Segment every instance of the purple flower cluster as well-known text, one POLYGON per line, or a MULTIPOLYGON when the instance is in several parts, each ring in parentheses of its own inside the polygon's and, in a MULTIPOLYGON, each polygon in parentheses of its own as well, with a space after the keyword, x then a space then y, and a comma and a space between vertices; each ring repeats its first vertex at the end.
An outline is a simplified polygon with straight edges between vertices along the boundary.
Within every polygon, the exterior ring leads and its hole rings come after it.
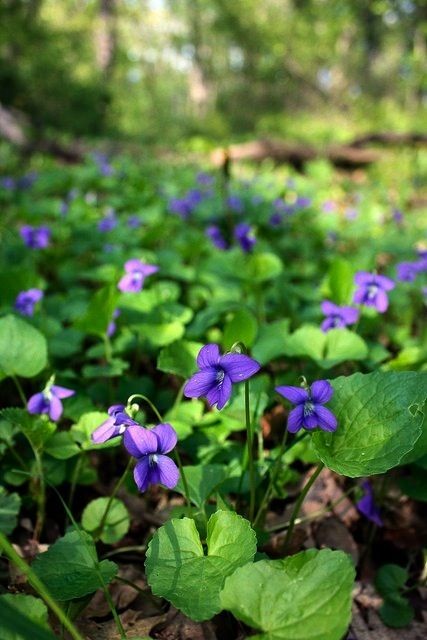
POLYGON ((220 250, 227 250, 229 246, 227 242, 223 236, 220 228, 216 225, 211 225, 206 228, 205 233, 206 237, 208 237, 216 248, 220 250))
POLYGON ((143 263, 138 259, 131 259, 126 262, 124 266, 126 273, 120 280, 118 284, 119 291, 125 292, 136 293, 142 290, 144 283, 146 277, 155 273, 159 270, 158 266, 143 263))
POLYGON ((177 445, 177 434, 170 424, 166 423, 159 424, 151 429, 144 428, 127 413, 125 405, 112 405, 108 410, 109 418, 100 425, 92 434, 92 441, 96 444, 101 444, 114 437, 123 435, 123 443, 129 454, 137 459, 134 471, 135 482, 141 492, 146 491, 151 484, 162 484, 172 490, 179 481, 179 471, 172 459, 166 455, 177 445))
POLYGON ((107 177, 114 175, 115 171, 111 165, 107 156, 104 153, 98 152, 93 153, 93 158, 102 176, 107 177))
POLYGON ((309 387, 281 386, 275 388, 277 392, 291 402, 297 406, 289 412, 287 428, 290 433, 296 433, 302 428, 308 430, 312 430, 318 427, 324 431, 331 432, 336 430, 337 426, 337 420, 334 414, 330 410, 323 406, 326 403, 333 397, 334 390, 330 383, 325 380, 317 380, 309 387))
POLYGON ((242 222, 242 223, 237 224, 234 230, 234 235, 236 240, 239 244, 242 250, 246 253, 250 253, 256 243, 256 239, 253 227, 248 224, 242 222))
POLYGON ((169 202, 169 210, 170 212, 180 216, 184 220, 188 219, 203 199, 204 195, 201 190, 197 189, 191 189, 181 198, 172 198, 169 202))
POLYGON ((340 306, 336 305, 330 301, 326 300, 321 303, 321 310, 326 317, 321 325, 321 329, 326 332, 334 328, 341 328, 356 323, 359 317, 359 311, 353 307, 347 306, 340 306))
POLYGON ((419 259, 415 261, 409 262, 402 262, 397 265, 397 280, 405 282, 413 282, 417 278, 419 274, 427 272, 427 252, 422 250, 418 252, 419 259))
POLYGON ((118 221, 115 212, 114 208, 108 208, 102 219, 98 222, 98 230, 104 233, 112 231, 113 229, 117 227, 118 221))
POLYGON ((30 414, 48 414, 52 421, 58 421, 63 412, 63 406, 61 400, 74 395, 75 391, 56 385, 49 383, 44 390, 31 396, 27 404, 27 408, 30 414))
POLYGON ((244 354, 234 353, 228 353, 224 355, 220 355, 218 344, 206 344, 200 351, 197 357, 198 372, 189 379, 184 388, 184 396, 189 397, 206 397, 210 405, 222 409, 231 396, 233 383, 245 381, 259 371, 260 365, 257 361, 244 354))
POLYGON ((32 316, 34 312, 35 305, 43 298, 43 291, 39 289, 35 288, 30 289, 25 291, 20 292, 16 298, 14 306, 15 310, 21 314, 25 316, 32 316))
POLYGON ((51 235, 51 231, 49 227, 45 226, 35 227, 28 225, 22 225, 20 228, 20 234, 26 246, 33 249, 43 249, 48 247, 50 242, 51 235))
POLYGON ((234 194, 230 194, 226 199, 226 206, 232 211, 236 213, 241 214, 242 213, 244 209, 244 205, 243 201, 238 195, 234 194))
POLYGON ((387 310, 389 303, 387 293, 395 287, 394 281, 387 277, 382 275, 373 274, 368 272, 358 272, 355 276, 355 281, 358 286, 353 298, 353 302, 375 308, 378 312, 383 313, 387 310))

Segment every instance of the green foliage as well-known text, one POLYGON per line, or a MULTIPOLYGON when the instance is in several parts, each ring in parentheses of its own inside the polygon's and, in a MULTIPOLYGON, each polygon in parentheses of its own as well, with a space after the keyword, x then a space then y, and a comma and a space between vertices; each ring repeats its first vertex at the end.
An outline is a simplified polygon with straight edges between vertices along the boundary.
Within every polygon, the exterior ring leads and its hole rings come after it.
POLYGON ((52 436, 57 428, 56 425, 49 420, 46 415, 39 416, 37 415, 30 415, 25 409, 10 408, 1 411, 1 416, 12 425, 15 425, 26 437, 34 449, 41 451, 44 445, 52 436))
POLYGON ((351 596, 355 573, 354 569, 348 556, 340 551, 323 550, 319 551, 312 549, 281 560, 264 560, 244 566, 227 578, 221 596, 222 606, 247 625, 262 632, 254 637, 264 640, 293 640, 298 637, 307 640, 340 640, 349 624, 351 612, 351 596))
POLYGON ((285 339, 285 345, 283 349, 284 354, 293 357, 297 356, 308 357, 316 361, 320 367, 327 369, 349 360, 362 360, 368 356, 368 349, 366 344, 362 338, 355 333, 345 328, 338 328, 330 330, 326 333, 317 327, 309 325, 303 325, 285 339))
POLYGON ((253 313, 243 306, 242 308, 236 310, 231 313, 225 324, 222 342, 222 345, 225 351, 229 350, 235 343, 239 342, 243 343, 249 349, 253 344, 258 332, 258 323, 253 313))
POLYGON ((14 594, 5 594, 0 596, 0 637, 4 640, 54 640, 54 635, 49 631, 48 620, 48 611, 46 606, 43 601, 30 595, 14 594))
POLYGON ((414 407, 420 407, 424 404, 427 374, 411 372, 376 372, 366 375, 359 373, 346 377, 340 377, 332 381, 335 393, 328 405, 338 418, 338 430, 332 434, 319 431, 313 434, 313 440, 316 452, 327 466, 338 473, 352 477, 360 477, 383 473, 399 464, 404 456, 412 450, 420 436, 424 415, 418 410, 414 411, 414 407))
POLYGON ((88 334, 93 334, 103 338, 106 334, 107 329, 117 304, 118 296, 117 288, 113 286, 106 286, 95 293, 87 308, 85 313, 75 321, 74 325, 76 329, 88 334))
POLYGON ((57 540, 47 551, 37 556, 32 566, 33 571, 44 584, 50 593, 55 595, 56 600, 66 601, 82 597, 95 591, 111 581, 117 573, 118 568, 116 564, 108 560, 99 562, 92 537, 85 532, 73 530, 57 540))
POLYGON ((336 258, 332 263, 328 272, 327 283, 330 294, 331 300, 338 305, 346 305, 351 303, 351 295, 354 289, 354 276, 355 270, 350 262, 343 258, 336 258))
POLYGON ((194 521, 187 518, 180 520, 173 519, 161 527, 155 534, 147 550, 146 569, 148 581, 154 594, 163 596, 192 619, 198 621, 209 619, 221 610, 220 593, 226 577, 238 567, 252 561, 256 550, 256 540, 255 535, 248 522, 236 514, 228 511, 218 511, 209 518, 207 538, 207 555, 205 555, 194 521))
POLYGON ((375 578, 375 585, 379 594, 383 597, 384 601, 379 611, 381 617, 385 624, 391 627, 399 628, 404 627, 409 625, 413 619, 414 615, 413 608, 402 594, 402 592, 409 577, 407 571, 398 565, 390 564, 381 566, 375 578))
MULTIPOLYGON (((215 491, 227 477, 226 469, 223 465, 213 464, 205 464, 194 466, 184 466, 184 472, 189 490, 189 495, 192 502, 199 508, 203 508, 205 502, 215 491)), ((181 478, 175 490, 185 495, 183 482, 181 478)))
POLYGON ((0 532, 8 535, 13 531, 17 524, 17 520, 21 505, 21 499, 19 495, 15 493, 8 494, 4 488, 0 486, 0 532))
POLYGON ((157 366, 159 370, 186 378, 188 378, 197 370, 196 357, 203 343, 181 340, 173 343, 161 349, 158 357, 157 366))
POLYGON ((96 536, 99 534, 100 539, 107 544, 112 544, 119 541, 125 536, 129 529, 130 523, 130 517, 127 509, 123 502, 116 498, 112 500, 108 510, 107 516, 105 517, 107 507, 111 499, 102 497, 91 501, 86 506, 82 514, 82 526, 88 532, 96 536))
POLYGON ((45 337, 36 329, 20 318, 12 315, 8 315, 0 319, 0 377, 15 376, 30 378, 35 376, 45 368, 47 363, 47 345, 45 337))

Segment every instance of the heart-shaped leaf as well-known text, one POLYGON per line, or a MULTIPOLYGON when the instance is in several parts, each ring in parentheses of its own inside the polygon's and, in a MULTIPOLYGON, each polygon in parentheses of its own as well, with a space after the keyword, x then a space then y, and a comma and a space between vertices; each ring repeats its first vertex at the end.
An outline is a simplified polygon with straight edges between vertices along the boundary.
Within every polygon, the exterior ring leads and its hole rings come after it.
POLYGON ((0 319, 0 376, 18 376, 30 378, 35 376, 45 368, 47 363, 47 343, 43 334, 32 326, 20 318, 12 315, 8 315, 0 319))

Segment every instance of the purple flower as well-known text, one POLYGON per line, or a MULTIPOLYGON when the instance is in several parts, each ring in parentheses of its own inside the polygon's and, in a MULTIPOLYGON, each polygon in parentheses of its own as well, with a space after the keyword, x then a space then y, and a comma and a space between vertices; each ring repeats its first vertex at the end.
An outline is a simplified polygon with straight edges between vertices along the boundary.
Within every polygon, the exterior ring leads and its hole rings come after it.
POLYGON ((416 278, 419 272, 419 264, 416 262, 402 262, 397 265, 397 280, 405 282, 413 282, 416 278))
POLYGON ((91 437, 92 441, 96 444, 104 443, 108 440, 124 433, 127 427, 138 424, 125 412, 125 406, 120 404, 109 406, 108 413, 110 417, 92 432, 91 437))
POLYGON ((105 233, 111 231, 116 227, 118 223, 116 215, 114 209, 110 208, 105 214, 98 224, 98 230, 105 233))
POLYGON ((393 220, 398 224, 401 224, 403 221, 404 217, 402 211, 398 209, 394 209, 392 215, 393 220))
POLYGON ((278 226, 282 223, 283 219, 283 214, 277 211, 272 214, 271 215, 269 219, 269 224, 274 227, 278 226))
POLYGON ((142 263, 139 259, 131 259, 126 262, 124 266, 126 273, 120 280, 117 287, 123 292, 128 292, 135 293, 141 291, 146 277, 157 272, 159 267, 152 265, 142 263))
POLYGON ((361 485, 365 493, 363 497, 356 502, 356 508, 368 519, 380 527, 384 525, 380 515, 380 511, 375 502, 373 490, 370 482, 366 480, 361 485))
POLYGON ((353 220, 357 218, 358 214, 358 213, 357 209, 353 208, 347 208, 344 213, 345 218, 348 220, 353 220))
POLYGON ((339 306, 327 300, 324 300, 321 305, 321 310, 326 317, 321 325, 321 329, 325 332, 329 331, 330 329, 344 327, 353 324, 358 321, 359 313, 358 309, 348 306, 339 306))
POLYGON ((134 214, 128 217, 127 222, 127 226, 132 229, 135 229, 140 227, 142 223, 142 222, 138 215, 134 214))
POLYGON ((335 431, 337 427, 337 420, 334 414, 323 405, 329 401, 332 397, 334 390, 330 383, 325 380, 317 380, 308 388, 289 386, 280 386, 275 388, 278 393, 297 406, 291 410, 288 417, 287 428, 290 433, 296 433, 302 428, 311 430, 317 427, 325 431, 330 432, 335 431))
POLYGON ((310 206, 312 202, 311 199, 305 196, 298 196, 293 206, 297 209, 302 209, 306 208, 310 206))
POLYGON ((215 177, 210 174, 203 172, 199 172, 196 176, 196 181, 199 185, 204 186, 212 186, 215 181, 215 177))
POLYGON ((184 396, 189 397, 206 397, 211 406, 217 405, 217 409, 222 409, 231 396, 232 384, 246 380, 259 371, 260 365, 257 361, 244 354, 234 353, 228 353, 221 356, 217 344, 206 344, 200 351, 197 357, 197 364, 200 370, 189 379, 184 388, 184 396))
POLYGON ((24 242, 29 248, 36 249, 43 249, 49 246, 51 232, 50 228, 46 226, 34 227, 28 225, 24 225, 20 227, 20 234, 24 242))
POLYGON ((239 196, 231 194, 227 197, 226 202, 227 207, 233 211, 237 213, 242 213, 244 208, 244 205, 242 200, 239 196))
POLYGON ((43 297, 44 293, 40 289, 34 288, 24 291, 20 292, 16 298, 14 308, 21 314, 27 316, 32 316, 34 313, 34 308, 37 302, 39 302, 43 297))
POLYGON ((228 245, 222 234, 220 228, 216 225, 211 225, 206 228, 205 234, 212 242, 215 247, 221 250, 228 250, 228 245))
POLYGON ((119 309, 115 309, 112 315, 112 319, 109 324, 106 332, 108 337, 111 337, 115 333, 117 326, 116 328, 116 323, 113 321, 118 318, 121 313, 119 309))
POLYGON ((162 484, 172 490, 179 481, 179 471, 173 460, 165 454, 169 453, 177 444, 177 434, 170 424, 166 423, 158 425, 152 429, 146 429, 138 425, 127 427, 124 436, 124 445, 127 450, 137 461, 134 471, 134 478, 139 491, 143 492, 152 484, 162 484))
POLYGON ((254 233, 254 229, 249 224, 243 223, 239 223, 234 230, 234 235, 236 239, 240 245, 243 251, 247 253, 251 252, 253 248, 256 243, 256 238, 254 233))
POLYGON ((182 198, 172 198, 169 203, 169 210, 184 219, 188 219, 191 215, 198 204, 202 201, 204 196, 202 192, 198 189, 193 189, 188 191, 186 195, 182 198))
POLYGON ((16 186, 16 182, 13 178, 9 176, 4 176, 6 177, 1 178, 0 183, 3 188, 10 191, 10 190, 14 190, 16 186))
POLYGON ((355 281, 359 288, 355 292, 353 300, 356 303, 375 308, 378 312, 382 313, 386 311, 389 303, 387 293, 385 292, 392 290, 395 286, 394 281, 385 276, 374 274, 367 272, 357 272, 355 275, 355 281))
POLYGON ((31 414, 48 414, 52 421, 57 421, 61 417, 63 410, 61 399, 63 399, 74 395, 75 391, 59 386, 51 384, 48 384, 42 392, 34 394, 28 401, 27 406, 28 412, 31 414))
POLYGON ((335 202, 331 200, 327 200, 329 201, 325 201, 322 206, 322 209, 324 213, 332 213, 337 210, 337 206, 335 202))
POLYGON ((100 152, 96 152, 92 155, 97 165, 101 175, 106 177, 114 175, 115 171, 111 165, 106 155, 100 152))

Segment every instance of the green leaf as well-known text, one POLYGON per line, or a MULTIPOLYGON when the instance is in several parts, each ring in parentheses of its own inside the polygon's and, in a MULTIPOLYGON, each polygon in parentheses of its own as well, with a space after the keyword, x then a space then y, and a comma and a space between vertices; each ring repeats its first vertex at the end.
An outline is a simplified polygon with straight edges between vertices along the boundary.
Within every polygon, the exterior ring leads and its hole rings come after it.
POLYGON ((48 611, 46 606, 43 601, 31 595, 13 594, 5 594, 0 596, 0 636, 2 640, 54 640, 55 636, 49 631, 48 622, 48 611))
POLYGON ((152 345, 156 347, 166 346, 181 339, 185 332, 185 326, 179 320, 173 320, 175 321, 164 323, 142 323, 136 324, 133 328, 137 331, 141 338, 148 341, 152 345))
POLYGON ((180 440, 184 439, 192 433, 194 426, 202 420, 204 409, 204 405, 203 401, 193 399, 189 401, 179 403, 176 407, 172 407, 164 416, 165 421, 171 423, 177 433, 180 440))
POLYGON ((427 475, 424 469, 414 467, 411 470, 410 475, 400 478, 398 482, 401 491, 413 499, 425 502, 427 502, 427 475))
POLYGON ((386 597, 400 591, 405 585, 409 577, 408 572, 403 568, 394 564, 385 564, 378 571, 375 578, 375 586, 378 592, 381 596, 386 597))
POLYGON ((227 578, 221 596, 222 607, 233 613, 235 617, 251 627, 263 632, 255 637, 261 640, 341 640, 349 624, 351 613, 351 595, 355 572, 348 556, 344 552, 326 549, 319 551, 312 549, 281 560, 263 560, 237 569, 234 574, 227 578))
POLYGON ((336 258, 331 265, 328 274, 328 282, 331 300, 339 305, 345 305, 350 303, 351 299, 351 295, 354 289, 354 275, 355 271, 351 263, 343 258, 336 258))
MULTIPOLYGON (((110 507, 101 532, 100 539, 107 544, 112 544, 119 541, 125 536, 129 529, 130 523, 130 518, 127 508, 121 500, 114 498, 111 503, 110 507)), ((102 497, 91 501, 85 508, 82 515, 82 525, 85 530, 92 534, 98 534, 107 507, 109 503, 110 499, 106 497, 102 497)))
POLYGON ((42 450, 46 441, 50 438, 57 428, 55 424, 51 422, 46 415, 30 415, 25 409, 12 408, 8 408, 1 411, 1 416, 11 424, 16 425, 29 441, 34 448, 38 450, 42 450))
POLYGON ((34 377, 46 367, 47 361, 47 345, 46 340, 42 333, 20 318, 16 317, 11 314, 0 319, 0 375, 9 376, 19 376, 29 378, 34 377))
POLYGON ((71 433, 67 431, 62 431, 53 434, 46 442, 44 447, 44 451, 53 457, 60 460, 65 460, 79 454, 81 450, 79 446, 76 443, 71 433))
POLYGON ((109 415, 106 413, 95 411, 85 413, 81 416, 76 424, 72 425, 70 432, 74 440, 85 450, 99 449, 115 447, 121 442, 121 438, 114 438, 102 444, 96 444, 91 440, 91 435, 96 428, 100 426, 103 422, 109 418, 109 415))
POLYGON ((91 536, 84 532, 73 530, 58 540, 45 552, 37 556, 32 566, 35 573, 57 600, 64 601, 82 597, 95 591, 111 581, 117 573, 118 568, 116 564, 108 560, 98 561, 94 542, 91 536))
POLYGON ((116 287, 112 285, 104 287, 94 294, 84 314, 74 322, 74 327, 78 330, 91 335, 96 335, 102 338, 105 336, 108 326, 111 321, 113 313, 117 305, 119 295, 116 287))
POLYGON ((279 257, 272 253, 255 253, 250 255, 247 262, 245 273, 246 277, 250 282, 261 283, 276 277, 282 272, 283 266, 279 257))
POLYGON ((233 512, 225 511, 218 511, 209 518, 208 527, 207 544, 208 554, 204 555, 203 548, 194 521, 188 518, 170 520, 156 532, 148 547, 145 566, 148 580, 154 594, 164 597, 195 621, 208 620, 221 610, 220 593, 226 577, 238 567, 252 561, 256 551, 256 537, 248 522, 233 512))
POLYGON ((336 433, 326 433, 320 430, 313 434, 314 447, 321 460, 332 470, 351 477, 360 477, 383 473, 399 464, 404 456, 413 448, 421 433, 423 414, 413 408, 423 404, 426 394, 427 373, 407 372, 376 372, 369 374, 357 373, 347 377, 340 377, 331 381, 335 391, 334 395, 328 406, 334 413, 339 421, 336 433))
POLYGON ((264 324, 260 327, 256 341, 252 349, 252 356, 263 365, 268 363, 272 360, 286 353, 287 346, 286 339, 289 335, 289 329, 290 319, 283 319, 268 324, 264 324))
POLYGON ((360 360, 366 358, 368 354, 368 348, 364 340, 359 336, 353 332, 345 328, 332 329, 326 333, 317 327, 310 325, 303 325, 287 338, 284 353, 290 356, 306 356, 311 358, 317 362, 322 368, 328 369, 342 362, 350 360, 360 360))
POLYGON ((390 564, 382 566, 377 573, 375 580, 375 586, 379 594, 384 598, 384 602, 379 611, 382 620, 389 626, 398 628, 406 626, 411 622, 414 616, 414 612, 411 606, 401 593, 409 577, 407 571, 398 565, 390 564))
POLYGON ((253 313, 245 307, 243 307, 232 312, 226 322, 223 335, 222 344, 225 351, 229 350, 236 342, 241 342, 247 347, 252 347, 258 331, 258 323, 253 313))
MULTIPOLYGON (((184 466, 184 472, 187 482, 191 501, 198 507, 202 508, 207 499, 227 477, 225 466, 217 464, 207 464, 209 465, 184 466)), ((174 490, 185 496, 184 486, 181 478, 174 490)))
POLYGON ((409 625, 412 621, 414 617, 414 610, 407 600, 399 594, 396 593, 384 599, 384 604, 380 607, 379 612, 380 617, 387 626, 395 628, 401 628, 409 625))
POLYGON ((202 347, 202 343, 183 340, 172 343, 165 347, 160 351, 157 362, 157 368, 161 371, 180 376, 183 378, 189 378, 197 369, 196 358, 198 353, 202 347))
POLYGON ((0 486, 0 532, 9 535, 13 531, 17 524, 17 520, 21 505, 21 499, 18 494, 15 493, 7 494, 5 489, 0 486))

